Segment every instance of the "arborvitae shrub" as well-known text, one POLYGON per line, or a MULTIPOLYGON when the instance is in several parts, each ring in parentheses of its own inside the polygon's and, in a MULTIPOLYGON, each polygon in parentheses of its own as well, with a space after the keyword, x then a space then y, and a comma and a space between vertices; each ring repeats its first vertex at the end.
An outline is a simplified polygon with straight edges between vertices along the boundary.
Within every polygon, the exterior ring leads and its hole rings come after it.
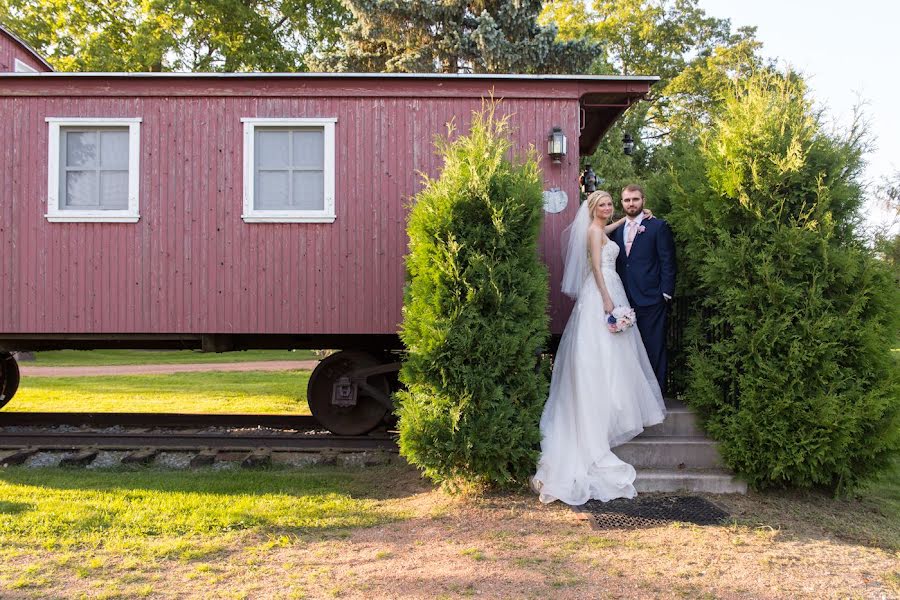
POLYGON ((856 131, 843 138, 825 131, 805 94, 803 82, 790 75, 759 75, 733 89, 702 147, 699 168, 673 176, 671 221, 676 231, 685 268, 680 288, 694 294, 699 305, 691 324, 687 401, 701 413, 708 432, 720 442, 723 459, 757 488, 772 486, 823 487, 848 490, 884 467, 900 445, 900 390, 897 367, 889 352, 897 325, 900 294, 885 267, 855 237, 863 195, 859 182, 862 146, 856 131))
POLYGON ((436 142, 445 164, 438 179, 426 179, 424 189, 416 196, 408 221, 409 250, 407 265, 409 276, 401 335, 408 352, 400 376, 407 389, 398 394, 400 452, 434 481, 456 480, 504 486, 524 482, 534 468, 540 439, 539 420, 547 392, 547 375, 536 368, 536 355, 548 339, 548 274, 539 258, 537 244, 542 221, 542 181, 533 148, 523 160, 511 160, 508 118, 497 117, 493 101, 475 114, 469 135, 436 142))

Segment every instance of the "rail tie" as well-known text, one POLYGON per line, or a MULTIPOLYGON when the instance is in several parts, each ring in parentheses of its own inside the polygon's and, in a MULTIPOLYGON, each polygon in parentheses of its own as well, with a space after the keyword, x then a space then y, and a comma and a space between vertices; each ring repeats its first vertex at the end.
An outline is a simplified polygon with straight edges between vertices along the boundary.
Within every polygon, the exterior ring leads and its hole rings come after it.
POLYGON ((193 433, 167 432, 156 433, 104 432, 51 432, 39 431, 0 432, 0 449, 13 449, 36 448, 43 450, 73 450, 88 447, 104 450, 135 450, 150 448, 160 451, 180 451, 214 449, 221 451, 243 451, 263 448, 272 451, 319 451, 328 450, 341 452, 371 450, 397 451, 395 439, 390 436, 349 436, 279 433, 275 434, 207 433, 203 432, 193 433))

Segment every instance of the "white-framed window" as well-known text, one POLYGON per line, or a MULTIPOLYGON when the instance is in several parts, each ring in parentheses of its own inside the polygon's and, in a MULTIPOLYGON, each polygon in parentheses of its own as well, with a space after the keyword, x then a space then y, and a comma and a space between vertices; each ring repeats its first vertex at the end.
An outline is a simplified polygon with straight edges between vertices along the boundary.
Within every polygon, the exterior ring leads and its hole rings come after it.
POLYGON ((14 72, 19 73, 37 73, 38 71, 34 68, 17 58, 14 58, 14 72))
POLYGON ((139 186, 140 118, 64 118, 48 117, 49 133, 48 156, 48 202, 46 218, 51 222, 100 222, 133 223, 139 221, 139 186))
POLYGON ((332 223, 335 219, 335 118, 242 118, 244 137, 243 221, 252 223, 289 222, 332 223))

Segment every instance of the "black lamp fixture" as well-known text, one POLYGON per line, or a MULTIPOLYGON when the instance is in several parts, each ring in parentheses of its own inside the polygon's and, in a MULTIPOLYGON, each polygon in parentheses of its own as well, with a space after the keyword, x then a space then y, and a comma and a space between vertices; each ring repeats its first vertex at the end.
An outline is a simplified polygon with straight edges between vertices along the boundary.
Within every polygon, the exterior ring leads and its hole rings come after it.
POLYGON ((591 165, 587 164, 585 169, 580 177, 582 192, 585 197, 591 193, 597 190, 597 186, 600 182, 598 177, 593 170, 591 165))
POLYGON ((634 141, 632 137, 629 133, 625 133, 622 139, 623 149, 623 153, 626 155, 632 155, 634 150, 634 141))
POLYGON ((553 127, 553 128, 548 138, 548 154, 553 160, 553 164, 561 164, 561 159, 566 155, 567 149, 567 138, 560 127, 553 127))

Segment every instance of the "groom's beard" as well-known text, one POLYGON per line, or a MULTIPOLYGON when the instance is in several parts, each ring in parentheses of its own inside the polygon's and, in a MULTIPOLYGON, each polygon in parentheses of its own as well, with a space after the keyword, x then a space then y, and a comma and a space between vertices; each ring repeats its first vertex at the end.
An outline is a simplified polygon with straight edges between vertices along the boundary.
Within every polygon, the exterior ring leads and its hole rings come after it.
POLYGON ((638 208, 624 209, 625 214, 629 217, 633 218, 635 217, 642 212, 643 208, 642 207, 638 208))

